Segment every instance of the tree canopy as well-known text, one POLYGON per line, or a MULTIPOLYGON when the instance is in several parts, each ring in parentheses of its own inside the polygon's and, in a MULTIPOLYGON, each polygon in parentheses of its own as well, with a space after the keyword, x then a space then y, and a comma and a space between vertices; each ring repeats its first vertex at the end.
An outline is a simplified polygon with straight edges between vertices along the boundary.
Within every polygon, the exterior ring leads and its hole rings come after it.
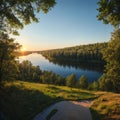
POLYGON ((106 72, 105 77, 102 77, 102 79, 100 79, 100 82, 104 83, 103 84, 108 83, 109 83, 109 85, 107 84, 106 85, 107 90, 111 90, 116 92, 120 92, 120 86, 119 88, 120 84, 120 29, 117 30, 112 33, 112 37, 109 43, 108 42, 108 46, 103 52, 103 56, 104 58, 107 62, 106 68, 106 72), (112 82, 112 87, 111 85, 112 82), (104 79, 104 82, 103 80, 104 79))
POLYGON ((79 78, 78 83, 79 87, 85 89, 89 86, 88 85, 87 77, 83 75, 79 78))
POLYGON ((32 21, 37 22, 38 22, 38 18, 36 17, 36 13, 40 12, 41 10, 45 13, 47 13, 51 8, 52 7, 55 5, 55 0, 1 0, 0 3, 0 31, 4 32, 8 32, 14 34, 18 34, 17 29, 21 28, 21 30, 24 26, 25 25, 31 23, 32 21))
POLYGON ((107 24, 109 23, 116 28, 114 32, 112 33, 111 40, 110 40, 106 49, 104 49, 103 53, 103 57, 107 64, 105 68, 105 72, 101 78, 99 80, 99 87, 104 90, 112 91, 116 92, 120 92, 120 60, 120 0, 100 0, 100 2, 98 2, 99 6, 98 11, 99 11, 98 18, 99 20, 103 20, 103 22, 107 24))
POLYGON ((14 40, 15 39, 8 38, 10 37, 6 34, 1 34, 0 37, 0 82, 4 81, 2 80, 7 80, 9 77, 9 79, 13 78, 14 75, 15 77, 17 70, 18 72, 17 68, 17 64, 15 59, 17 55, 18 51, 20 47, 19 43, 15 43, 14 40))
POLYGON ((98 20, 104 20, 102 21, 106 24, 110 24, 109 23, 115 27, 120 27, 120 0, 100 0, 98 3, 99 6, 98 11, 99 12, 98 16, 98 20))
MULTIPOLYGON (((18 29, 22 29, 24 26, 25 25, 29 24, 34 21, 34 22, 38 22, 39 20, 36 15, 38 13, 42 10, 45 14, 46 13, 55 5, 55 0, 1 0, 0 3, 0 82, 2 82, 4 80, 11 79, 9 78, 13 77, 13 73, 16 74, 18 65, 17 64, 16 58, 17 54, 16 55, 17 51, 20 47, 19 43, 15 43, 14 39, 10 38, 9 36, 10 34, 14 34, 18 35, 18 29)), ((35 73, 34 75, 33 75, 35 79, 37 77, 35 73)), ((39 68, 36 68, 36 72, 38 69, 39 68)))
POLYGON ((76 82, 76 78, 75 74, 72 74, 66 77, 66 86, 70 87, 74 87, 76 82))

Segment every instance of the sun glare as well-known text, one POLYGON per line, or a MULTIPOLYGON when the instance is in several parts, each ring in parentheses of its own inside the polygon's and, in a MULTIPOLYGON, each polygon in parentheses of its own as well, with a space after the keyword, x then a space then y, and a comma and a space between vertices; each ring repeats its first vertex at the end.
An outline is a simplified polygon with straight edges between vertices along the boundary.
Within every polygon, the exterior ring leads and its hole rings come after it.
POLYGON ((23 52, 27 50, 25 47, 22 47, 21 50, 23 52))

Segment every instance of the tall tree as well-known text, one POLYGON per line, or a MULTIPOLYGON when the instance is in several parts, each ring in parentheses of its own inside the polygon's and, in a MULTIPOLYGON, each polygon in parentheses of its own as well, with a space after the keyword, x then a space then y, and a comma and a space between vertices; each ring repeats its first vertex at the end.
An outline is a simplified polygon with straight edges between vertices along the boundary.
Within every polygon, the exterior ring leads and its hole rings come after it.
POLYGON ((24 62, 19 63, 19 72, 18 79, 22 80, 31 81, 35 81, 33 82, 37 81, 36 82, 38 81, 39 83, 40 79, 41 71, 39 67, 40 66, 33 66, 31 62, 27 60, 22 61, 24 62))
POLYGON ((106 80, 104 77, 104 82, 101 78, 100 81, 101 83, 102 81, 104 85, 105 84, 107 88, 107 90, 111 90, 115 91, 116 92, 120 92, 120 29, 119 29, 115 31, 114 31, 112 35, 112 37, 108 44, 108 46, 103 52, 103 56, 106 61, 107 61, 106 70, 105 69, 106 75, 106 80), (109 82, 109 83, 113 85, 110 88, 109 85, 107 83, 109 82), (108 88, 109 86, 109 89, 108 88))
POLYGON ((72 74, 66 77, 66 86, 70 87, 72 87, 70 88, 75 87, 76 79, 76 78, 75 74, 72 74))
POLYGON ((32 21, 37 22, 38 22, 38 18, 36 17, 36 13, 40 12, 41 10, 45 13, 47 13, 51 8, 52 7, 54 6, 55 2, 55 0, 1 0, 0 3, 0 31, 14 34, 18 34, 17 29, 25 27, 23 26, 32 22, 32 21))
MULTIPOLYGON (((19 44, 14 42, 14 40, 9 38, 9 34, 14 34, 18 35, 18 29, 22 29, 24 26, 25 25, 30 24, 32 21, 37 22, 39 21, 37 17, 36 18, 36 13, 40 12, 41 10, 45 13, 46 13, 54 6, 55 2, 55 0, 1 0, 0 3, 0 81, 1 81, 6 78, 3 77, 8 76, 8 74, 7 70, 10 74, 11 68, 12 68, 12 71, 14 67, 11 67, 8 69, 8 66, 13 66, 13 62, 16 67, 15 61, 16 62, 15 58, 16 58, 15 54, 17 49, 21 46, 19 44)), ((11 72, 10 76, 11 74, 15 72, 11 72)))
POLYGON ((15 77, 17 69, 17 64, 15 59, 17 55, 18 50, 20 47, 19 43, 15 43, 14 40, 15 39, 10 39, 7 34, 1 34, 0 37, 0 82, 9 78, 9 79, 13 78, 13 76, 15 77))
POLYGON ((120 0, 100 0, 99 5, 98 11, 99 11, 98 19, 101 20, 103 20, 103 22, 108 24, 109 23, 115 27, 116 28, 112 35, 111 39, 108 44, 108 46, 103 52, 103 56, 107 63, 105 70, 105 75, 100 78, 99 83, 100 87, 103 88, 103 83, 106 86, 105 89, 111 91, 120 92, 120 61, 120 0))
POLYGON ((107 24, 109 23, 115 27, 120 27, 120 0, 100 0, 98 3, 99 6, 98 11, 99 13, 98 18, 99 20, 103 20, 104 23, 107 24))
POLYGON ((88 84, 87 77, 83 75, 79 78, 78 83, 78 85, 79 87, 84 89, 88 88, 88 84))

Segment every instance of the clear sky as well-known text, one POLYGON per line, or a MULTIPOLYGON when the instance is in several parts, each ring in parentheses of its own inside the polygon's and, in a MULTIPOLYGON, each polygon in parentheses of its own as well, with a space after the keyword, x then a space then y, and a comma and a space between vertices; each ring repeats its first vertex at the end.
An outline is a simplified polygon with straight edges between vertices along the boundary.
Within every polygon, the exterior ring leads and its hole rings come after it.
POLYGON ((105 42, 109 40, 110 38, 111 33, 114 29, 109 25, 104 25, 102 21, 98 21, 96 17, 98 13, 96 9, 98 8, 97 2, 100 0, 57 0, 57 4, 46 14, 40 13, 37 15, 40 19, 40 23, 33 23, 24 27, 24 29, 20 31, 20 36, 16 37, 16 39, 19 43, 23 45, 23 47, 27 50, 44 50, 48 49, 61 48, 70 46, 74 46, 84 44, 94 43, 101 42, 105 42))

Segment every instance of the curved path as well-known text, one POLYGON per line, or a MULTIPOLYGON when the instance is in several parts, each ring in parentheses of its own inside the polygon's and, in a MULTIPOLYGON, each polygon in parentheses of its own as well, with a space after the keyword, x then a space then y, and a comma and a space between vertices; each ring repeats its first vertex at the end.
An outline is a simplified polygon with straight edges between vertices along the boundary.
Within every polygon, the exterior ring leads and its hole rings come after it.
POLYGON ((59 102, 55 104, 52 105, 46 109, 41 113, 36 116, 33 120, 46 120, 46 116, 54 109, 56 109, 59 110, 55 113, 56 114, 52 116, 50 120, 92 120, 91 114, 89 109, 89 105, 90 105, 89 101, 75 102, 77 101, 62 101, 60 102, 59 102))

